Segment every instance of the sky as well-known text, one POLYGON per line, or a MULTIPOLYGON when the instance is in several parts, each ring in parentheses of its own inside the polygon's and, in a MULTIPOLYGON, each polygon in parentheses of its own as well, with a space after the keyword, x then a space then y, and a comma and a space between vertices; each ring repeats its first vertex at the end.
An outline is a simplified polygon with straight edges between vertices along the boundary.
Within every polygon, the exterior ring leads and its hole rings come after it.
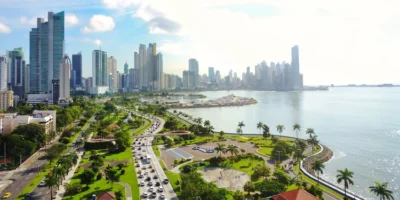
POLYGON ((83 77, 91 76, 92 63, 92 50, 100 48, 118 60, 118 71, 123 71, 123 65, 127 62, 131 68, 134 62, 133 53, 138 50, 140 44, 157 43, 157 50, 163 54, 164 62, 164 72, 182 76, 182 71, 188 69, 188 60, 195 57, 199 62, 200 74, 206 74, 210 65, 226 76, 230 69, 241 74, 248 65, 254 73, 254 66, 264 60, 268 63, 273 62, 291 61, 291 47, 298 44, 300 53, 300 72, 304 75, 304 85, 347 84, 362 84, 399 83, 400 66, 398 61, 400 41, 400 1, 392 0, 381 1, 377 0, 309 0, 305 1, 291 0, 83 0, 0 0, 0 53, 4 55, 7 50, 22 46, 29 64, 29 30, 35 26, 36 18, 41 17, 46 19, 48 11, 58 12, 65 11, 66 18, 65 43, 65 52, 70 55, 82 51, 83 59, 83 77))

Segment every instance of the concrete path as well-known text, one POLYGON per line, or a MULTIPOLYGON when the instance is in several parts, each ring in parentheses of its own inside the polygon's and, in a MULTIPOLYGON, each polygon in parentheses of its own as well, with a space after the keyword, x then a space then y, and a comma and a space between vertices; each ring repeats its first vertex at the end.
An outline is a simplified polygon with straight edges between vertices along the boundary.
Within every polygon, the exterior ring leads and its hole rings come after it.
POLYGON ((130 185, 126 183, 123 182, 119 182, 117 183, 123 186, 124 186, 125 190, 125 196, 126 198, 124 199, 128 200, 132 200, 132 194, 131 190, 132 192, 130 185))
POLYGON ((62 184, 57 191, 56 196, 55 194, 55 199, 58 200, 62 200, 63 196, 64 196, 66 191, 64 185, 65 184, 70 182, 73 177, 76 170, 79 166, 79 164, 82 158, 84 151, 85 150, 81 150, 77 153, 78 155, 78 160, 76 165, 72 167, 68 174, 66 175, 64 181, 63 179, 62 184))

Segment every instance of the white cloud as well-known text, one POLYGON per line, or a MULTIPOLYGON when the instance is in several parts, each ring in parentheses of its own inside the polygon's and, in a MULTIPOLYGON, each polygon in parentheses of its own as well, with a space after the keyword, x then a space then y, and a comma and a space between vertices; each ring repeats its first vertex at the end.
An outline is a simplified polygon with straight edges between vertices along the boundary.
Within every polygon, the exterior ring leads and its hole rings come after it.
POLYGON ((113 9, 123 9, 128 8, 134 6, 139 3, 139 0, 101 0, 102 2, 106 7, 106 8, 113 9))
POLYGON ((6 25, 0 22, 0 34, 8 34, 12 32, 11 28, 10 28, 6 25))
POLYGON ((37 23, 37 18, 33 18, 29 19, 23 16, 24 17, 21 17, 19 21, 20 21, 21 24, 27 24, 25 25, 35 26, 37 23))
MULTIPOLYGON (((388 70, 396 61, 396 57, 393 51, 396 47, 394 41, 400 41, 400 35, 393 31, 396 26, 388 22, 399 16, 396 9, 400 7, 400 2, 392 0, 382 2, 377 0, 365 1, 358 0, 349 2, 345 0, 330 1, 326 0, 294 1, 268 0, 220 0, 210 1, 198 0, 172 1, 158 0, 146 0, 139 4, 137 11, 133 16, 146 22, 150 34, 172 34, 179 35, 185 42, 184 46, 181 41, 171 42, 160 47, 167 54, 181 54, 184 59, 187 54, 198 59, 200 63, 202 73, 206 71, 208 66, 213 66, 226 73, 231 69, 240 73, 244 71, 246 66, 250 66, 253 72, 255 65, 263 60, 277 62, 285 60, 290 63, 291 59, 290 47, 297 44, 300 48, 300 67, 305 79, 306 84, 348 83, 356 80, 360 82, 377 82, 385 80, 397 80, 395 75, 388 70), (268 14, 255 17, 247 10, 230 9, 233 4, 240 8, 240 4, 256 7, 260 6, 269 7, 276 10, 274 17, 268 14)), ((166 72, 171 67, 169 63, 164 63, 166 72)), ((182 64, 181 70, 188 68, 182 64)))
POLYGON ((115 23, 113 18, 108 16, 102 15, 93 15, 89 22, 88 26, 85 26, 82 31, 85 33, 96 32, 104 32, 113 30, 115 27, 115 23))
POLYGON ((94 40, 93 43, 97 46, 98 46, 102 45, 102 41, 98 39, 94 40))
POLYGON ((65 24, 67 27, 71 27, 79 24, 79 18, 74 14, 67 14, 65 17, 65 24))

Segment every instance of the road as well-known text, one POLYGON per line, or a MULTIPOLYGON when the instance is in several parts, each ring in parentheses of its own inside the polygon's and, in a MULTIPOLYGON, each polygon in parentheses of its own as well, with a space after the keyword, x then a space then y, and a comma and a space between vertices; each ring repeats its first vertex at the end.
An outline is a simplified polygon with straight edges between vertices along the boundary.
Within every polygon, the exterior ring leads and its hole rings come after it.
MULTIPOLYGON (((34 199, 41 200, 47 200, 51 199, 50 189, 46 186, 42 187, 37 186, 31 193, 34 198, 34 199)), ((94 117, 93 115, 82 129, 82 131, 86 131, 90 124, 91 123, 94 121, 94 117)), ((77 151, 78 148, 74 145, 70 145, 72 146, 68 149, 68 153, 71 153, 77 151)), ((55 196, 57 191, 57 189, 55 186, 53 189, 53 196, 55 196)), ((73 142, 74 144, 79 137, 77 137, 77 139, 73 142)), ((81 134, 79 133, 78 133, 76 134, 81 134)))
POLYGON ((177 200, 177 196, 172 187, 173 186, 169 183, 166 184, 162 181, 168 178, 167 177, 161 165, 152 148, 152 141, 154 138, 153 136, 157 134, 163 128, 165 121, 159 118, 130 111, 133 114, 147 119, 151 121, 153 125, 148 129, 142 133, 142 136, 148 136, 143 138, 138 138, 134 145, 135 148, 134 153, 135 162, 137 160, 140 166, 141 167, 135 167, 137 173, 140 169, 143 175, 147 171, 148 175, 144 175, 144 178, 139 178, 139 174, 137 174, 139 185, 142 181, 146 184, 140 187, 140 194, 142 198, 144 193, 150 195, 150 188, 153 187, 157 195, 156 199, 162 199, 160 195, 164 195, 166 199, 177 200), (151 162, 149 165, 145 158, 141 160, 140 157, 145 157, 146 155, 150 157, 151 162), (160 182, 160 186, 164 187, 163 188, 163 192, 156 190, 160 187, 155 185, 156 182, 160 182), (154 168, 155 172, 151 172, 150 165, 154 168), (149 182, 153 182, 153 186, 148 186, 149 182), (150 181, 144 180, 148 177, 150 177, 150 181), (158 178, 154 179, 154 175, 158 175, 158 178), (140 142, 142 144, 137 144, 140 142))

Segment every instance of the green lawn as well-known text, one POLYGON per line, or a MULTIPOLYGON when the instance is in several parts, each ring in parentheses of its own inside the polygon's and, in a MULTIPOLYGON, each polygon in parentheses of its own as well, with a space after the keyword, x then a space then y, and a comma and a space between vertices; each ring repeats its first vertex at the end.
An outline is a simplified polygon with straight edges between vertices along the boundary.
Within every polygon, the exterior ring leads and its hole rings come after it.
POLYGON ((113 161, 124 160, 128 160, 132 159, 132 154, 130 149, 129 147, 123 152, 121 152, 117 154, 106 154, 105 160, 113 161))
MULTIPOLYGON (((259 160, 248 158, 244 159, 242 159, 239 161, 232 164, 231 163, 232 168, 236 170, 246 172, 251 178, 251 176, 254 172, 253 168, 257 165, 260 164, 260 165, 264 164, 264 160, 259 160)), ((230 162, 229 160, 228 162, 230 162)))
POLYGON ((167 170, 164 170, 166 175, 170 182, 172 186, 176 193, 177 191, 177 194, 180 190, 180 186, 178 184, 177 186, 177 181, 180 180, 181 180, 180 174, 178 174, 171 172, 167 170))
POLYGON ((153 145, 152 147, 154 152, 157 157, 160 157, 160 152, 157 145, 153 145))
POLYGON ((131 191, 133 196, 133 200, 140 200, 140 195, 138 183, 136 173, 134 167, 134 165, 131 160, 128 165, 125 169, 125 174, 120 177, 120 181, 123 182, 128 183, 130 186, 132 191, 131 191))
MULTIPOLYGON (((178 144, 175 144, 174 147, 183 146, 185 143, 185 141, 187 145, 199 143, 206 142, 215 142, 219 141, 218 136, 216 135, 213 135, 209 136, 196 136, 195 139, 191 140, 185 140, 178 144)), ((180 137, 178 136, 170 136, 173 137, 180 137)))
POLYGON ((133 129, 133 134, 134 136, 138 136, 139 135, 151 126, 152 124, 149 120, 145 119, 142 120, 145 120, 145 123, 140 127, 134 130, 133 129))

